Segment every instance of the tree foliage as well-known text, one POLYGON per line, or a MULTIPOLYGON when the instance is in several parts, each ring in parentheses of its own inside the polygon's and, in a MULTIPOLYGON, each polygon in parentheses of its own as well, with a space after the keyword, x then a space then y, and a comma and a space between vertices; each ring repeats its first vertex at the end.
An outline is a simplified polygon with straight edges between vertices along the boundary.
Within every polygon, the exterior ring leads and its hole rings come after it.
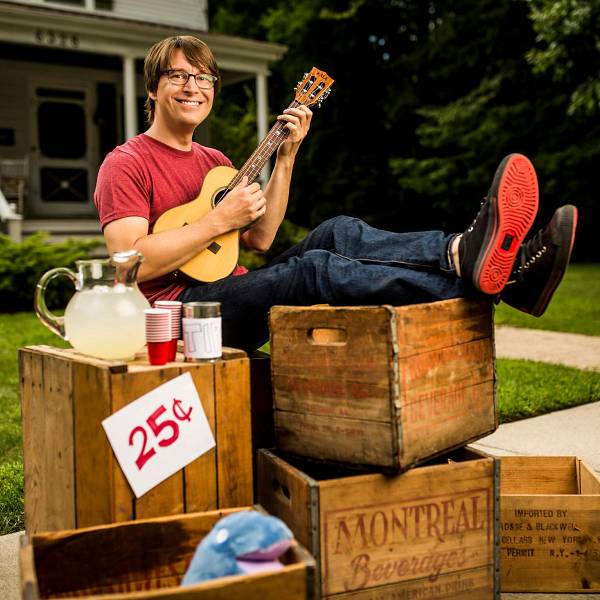
POLYGON ((508 152, 522 152, 531 157, 539 174, 541 193, 540 227, 557 206, 569 202, 580 207, 580 225, 576 253, 581 257, 600 259, 592 234, 592 223, 598 220, 593 175, 600 153, 600 125, 597 118, 600 44, 598 6, 583 0, 427 0, 336 0, 326 4, 316 0, 299 0, 291 4, 280 0, 251 0, 242 4, 234 0, 212 3, 211 28, 222 32, 285 44, 289 48, 282 61, 272 67, 269 89, 271 111, 279 111, 290 103, 294 82, 314 64, 335 78, 332 95, 316 113, 297 162, 288 216, 301 225, 312 226, 333 214, 354 214, 377 226, 392 230, 437 229, 460 231, 469 224, 490 184, 496 166, 508 152))

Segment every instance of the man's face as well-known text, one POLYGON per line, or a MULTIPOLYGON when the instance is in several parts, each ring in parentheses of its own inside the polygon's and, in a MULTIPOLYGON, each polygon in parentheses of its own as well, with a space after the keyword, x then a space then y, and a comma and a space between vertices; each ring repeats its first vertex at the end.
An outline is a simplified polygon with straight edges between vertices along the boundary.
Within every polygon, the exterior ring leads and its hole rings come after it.
MULTIPOLYGON (((204 121, 211 111, 214 97, 214 87, 210 89, 199 89, 194 78, 190 77, 185 85, 178 85, 171 82, 165 73, 160 78, 156 92, 150 93, 150 97, 155 101, 155 123, 165 126, 171 130, 193 130, 204 121)), ((200 72, 197 68, 189 63, 180 48, 173 53, 168 69, 185 71, 192 74, 196 74, 200 72)))

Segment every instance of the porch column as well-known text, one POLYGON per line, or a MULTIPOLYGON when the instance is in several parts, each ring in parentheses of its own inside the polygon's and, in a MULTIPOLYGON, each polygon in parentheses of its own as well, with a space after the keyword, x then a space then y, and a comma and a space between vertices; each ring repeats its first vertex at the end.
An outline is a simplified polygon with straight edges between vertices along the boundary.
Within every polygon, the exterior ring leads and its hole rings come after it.
MULTIPOLYGON (((265 138, 268 132, 268 108, 267 85, 267 76, 263 73, 256 73, 256 100, 257 122, 257 130, 258 144, 265 138)), ((271 170, 269 160, 262 169, 260 178, 262 183, 266 184, 270 176, 271 170)))
POLYGON ((136 81, 135 64, 135 58, 131 56, 123 56, 123 79, 124 101, 124 119, 125 139, 133 138, 137 133, 137 125, 138 121, 137 108, 136 81))

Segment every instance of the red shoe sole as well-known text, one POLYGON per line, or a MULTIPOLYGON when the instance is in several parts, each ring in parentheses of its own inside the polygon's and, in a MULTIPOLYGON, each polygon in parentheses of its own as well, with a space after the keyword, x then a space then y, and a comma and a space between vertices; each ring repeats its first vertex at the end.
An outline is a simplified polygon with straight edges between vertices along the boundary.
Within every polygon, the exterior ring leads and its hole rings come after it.
POLYGON ((535 219, 538 207, 538 185, 535 170, 528 158, 519 154, 513 154, 508 156, 498 168, 492 186, 492 195, 497 190, 495 229, 490 236, 487 247, 474 275, 478 288, 485 294, 494 295, 500 293, 505 286, 511 274, 517 252, 535 219))

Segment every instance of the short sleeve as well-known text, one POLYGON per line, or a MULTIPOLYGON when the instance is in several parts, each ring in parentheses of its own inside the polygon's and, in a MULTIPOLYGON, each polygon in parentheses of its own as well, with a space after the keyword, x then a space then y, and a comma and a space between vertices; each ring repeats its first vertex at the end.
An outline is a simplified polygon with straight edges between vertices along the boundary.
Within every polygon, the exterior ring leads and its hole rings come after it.
POLYGON ((100 223, 102 229, 111 222, 124 217, 137 216, 150 220, 151 183, 141 164, 134 156, 117 150, 108 155, 101 166, 98 175, 94 197, 94 202, 98 211, 100 223))

